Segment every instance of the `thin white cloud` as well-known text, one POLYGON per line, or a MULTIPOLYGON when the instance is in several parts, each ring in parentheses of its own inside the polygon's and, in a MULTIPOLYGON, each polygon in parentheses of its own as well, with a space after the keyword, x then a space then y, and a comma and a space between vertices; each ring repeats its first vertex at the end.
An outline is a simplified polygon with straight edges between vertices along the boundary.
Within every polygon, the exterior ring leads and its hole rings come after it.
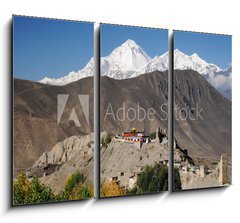
POLYGON ((232 88, 232 72, 226 73, 219 73, 221 74, 211 72, 209 75, 209 81, 216 89, 224 91, 228 90, 232 88))

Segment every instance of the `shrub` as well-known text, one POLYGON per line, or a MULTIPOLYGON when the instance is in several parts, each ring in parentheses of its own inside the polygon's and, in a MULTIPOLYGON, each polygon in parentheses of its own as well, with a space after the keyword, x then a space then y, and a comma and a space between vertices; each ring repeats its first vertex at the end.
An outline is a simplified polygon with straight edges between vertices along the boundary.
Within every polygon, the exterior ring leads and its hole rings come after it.
POLYGON ((151 134, 150 132, 150 138, 152 139, 156 139, 156 132, 152 132, 151 134))
POLYGON ((66 184, 64 191, 60 192, 58 196, 57 195, 58 200, 75 200, 84 199, 88 198, 93 197, 94 191, 93 185, 91 184, 86 184, 86 179, 84 175, 82 173, 78 172, 77 172, 67 179, 66 184))
POLYGON ((108 133, 104 138, 104 135, 101 139, 101 143, 102 147, 107 147, 110 142, 111 142, 112 138, 108 133))
POLYGON ((78 184, 82 184, 84 183, 86 179, 82 173, 78 172, 74 174, 69 178, 67 179, 65 189, 66 192, 71 192, 75 186, 80 185, 78 184))

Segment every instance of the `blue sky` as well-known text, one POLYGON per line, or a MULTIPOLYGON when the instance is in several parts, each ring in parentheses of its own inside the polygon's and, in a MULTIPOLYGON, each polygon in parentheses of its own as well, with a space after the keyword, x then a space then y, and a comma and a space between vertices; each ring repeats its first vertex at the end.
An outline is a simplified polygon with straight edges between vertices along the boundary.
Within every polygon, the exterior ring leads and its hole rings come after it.
POLYGON ((53 78, 65 76, 71 71, 76 71, 84 67, 93 55, 93 23, 89 23, 73 21, 69 21, 49 19, 44 19, 28 17, 14 16, 13 21, 13 30, 14 38, 13 36, 14 77, 24 79, 37 81, 47 76, 53 78))
POLYGON ((168 49, 168 31, 166 30, 150 28, 146 28, 126 26, 103 24, 102 24, 100 28, 101 50, 101 56, 106 56, 111 53, 112 50, 124 43, 127 39, 131 39, 135 41, 139 46, 143 48, 148 55, 152 57, 165 53, 168 49))
POLYGON ((209 34, 189 32, 178 31, 174 31, 174 48, 179 50, 186 54, 190 55, 194 53, 197 53, 201 58, 210 63, 213 63, 224 69, 228 68, 231 63, 232 59, 232 48, 231 50, 232 41, 231 36, 225 35, 209 34))

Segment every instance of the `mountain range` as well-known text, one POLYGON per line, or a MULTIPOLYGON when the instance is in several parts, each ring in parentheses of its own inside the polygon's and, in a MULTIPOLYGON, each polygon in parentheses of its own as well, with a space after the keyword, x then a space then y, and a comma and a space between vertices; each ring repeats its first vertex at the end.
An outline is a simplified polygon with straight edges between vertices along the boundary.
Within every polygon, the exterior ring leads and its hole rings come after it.
MULTIPOLYGON (((93 132, 93 77, 88 77, 63 86, 58 86, 38 83, 25 80, 14 79, 14 175, 32 166, 37 159, 45 152, 51 150, 54 145, 63 140, 74 135, 85 135, 93 132), (59 124, 57 122, 57 94, 69 94, 70 96, 59 124), (90 95, 89 102, 89 115, 90 119, 88 124, 82 108, 77 96, 79 94, 86 94, 90 95), (75 107, 81 127, 77 127, 68 120, 73 107, 75 107)), ((231 102, 224 97, 212 86, 208 83, 204 77, 197 72, 192 70, 177 70, 174 79, 176 84, 175 89, 174 108, 185 108, 182 112, 187 111, 191 112, 191 116, 197 115, 197 111, 191 109, 199 107, 204 111, 200 113, 204 120, 193 121, 189 118, 185 120, 176 120, 175 125, 175 136, 180 147, 188 149, 190 155, 203 156, 218 156, 224 153, 231 151, 231 102)), ((167 119, 168 87, 168 72, 153 71, 130 79, 117 80, 106 76, 101 77, 100 124, 101 122, 100 131, 107 131, 111 134, 116 134, 124 130, 134 127, 149 134, 154 132, 159 125, 163 129, 167 129, 168 124, 167 119), (143 110, 147 111, 153 108, 155 112, 150 117, 141 121, 137 118, 133 119, 131 112, 128 118, 121 120, 124 108, 126 112, 129 108, 136 111, 140 111, 140 119, 142 118, 143 110), (114 116, 114 118, 108 108, 110 103, 114 116), (118 112, 120 119, 115 117, 118 112)))
MULTIPOLYGON (((155 71, 164 71, 168 70, 168 51, 162 55, 151 58, 134 40, 129 39, 118 47, 113 50, 109 55, 101 58, 101 75, 110 77, 116 79, 126 79, 133 78, 145 73, 149 73, 155 71)), ((186 54, 175 48, 174 53, 174 69, 183 70, 191 69, 203 75, 205 79, 231 101, 231 90, 232 70, 231 68, 224 70, 215 64, 206 62, 195 53, 191 55, 186 54)), ((50 78, 46 77, 38 82, 53 85, 64 85, 93 75, 94 71, 94 60, 92 57, 87 65, 82 69, 76 72, 72 71, 66 76, 59 78, 50 78)))

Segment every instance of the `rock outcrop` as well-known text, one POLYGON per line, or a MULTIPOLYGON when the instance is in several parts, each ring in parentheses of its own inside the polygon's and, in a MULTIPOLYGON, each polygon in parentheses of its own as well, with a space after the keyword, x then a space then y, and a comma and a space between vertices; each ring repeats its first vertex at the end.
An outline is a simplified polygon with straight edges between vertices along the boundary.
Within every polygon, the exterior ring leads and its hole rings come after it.
MULTIPOLYGON (((100 178, 102 182, 109 180, 114 180, 118 181, 120 185, 130 189, 134 186, 138 177, 146 166, 152 166, 155 164, 168 165, 169 157, 168 139, 168 135, 167 130, 163 128, 157 127, 156 132, 156 138, 149 143, 143 143, 141 147, 136 143, 138 142, 132 143, 124 142, 121 140, 114 138, 112 140, 106 147, 101 147, 100 158, 101 158, 100 165, 100 178)), ((187 155, 186 151, 182 150, 177 146, 174 151, 174 155, 176 159, 180 162, 185 164, 189 164, 193 163, 192 159, 187 155)))
POLYGON ((149 143, 145 143, 141 146, 136 146, 137 142, 135 143, 129 143, 113 138, 107 147, 102 147, 100 155, 101 159, 100 164, 100 177, 102 182, 113 179, 118 181, 121 186, 128 188, 132 188, 134 185, 134 178, 136 182, 138 174, 139 176, 143 170, 147 165, 151 166, 155 164, 168 164, 168 139, 164 139, 160 144, 159 139, 158 139, 149 143))
POLYGON ((43 153, 33 166, 27 170, 27 176, 32 177, 39 177, 42 183, 48 186, 50 186, 55 193, 59 192, 64 188, 67 178, 73 174, 79 171, 83 173, 86 177, 88 181, 93 183, 93 134, 83 136, 73 136, 66 139, 56 144, 51 151, 43 153))

